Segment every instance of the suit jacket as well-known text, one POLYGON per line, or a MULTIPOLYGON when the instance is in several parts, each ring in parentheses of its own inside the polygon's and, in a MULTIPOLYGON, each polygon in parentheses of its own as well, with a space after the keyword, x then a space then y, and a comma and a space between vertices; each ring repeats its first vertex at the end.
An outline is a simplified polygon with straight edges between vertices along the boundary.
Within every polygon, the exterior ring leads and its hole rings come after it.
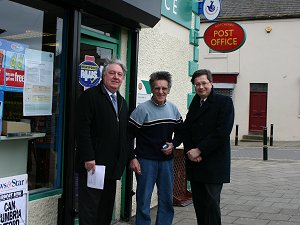
POLYGON ((76 116, 76 132, 77 154, 77 160, 78 172, 82 173, 86 173, 84 166, 85 161, 95 160, 97 165, 106 165, 105 179, 120 179, 127 161, 128 154, 127 139, 128 107, 125 99, 117 92, 118 112, 118 116, 117 116, 110 97, 107 93, 102 82, 98 86, 90 88, 82 93, 78 100, 76 116))
POLYGON ((186 171, 188 180, 206 183, 226 183, 230 182, 231 147, 230 146, 230 134, 233 126, 234 118, 234 109, 232 100, 230 97, 214 93, 213 87, 212 91, 200 109, 200 97, 196 94, 191 103, 184 125, 184 146, 185 152, 193 148, 198 147, 201 151, 202 161, 199 163, 192 162, 186 156, 186 171))

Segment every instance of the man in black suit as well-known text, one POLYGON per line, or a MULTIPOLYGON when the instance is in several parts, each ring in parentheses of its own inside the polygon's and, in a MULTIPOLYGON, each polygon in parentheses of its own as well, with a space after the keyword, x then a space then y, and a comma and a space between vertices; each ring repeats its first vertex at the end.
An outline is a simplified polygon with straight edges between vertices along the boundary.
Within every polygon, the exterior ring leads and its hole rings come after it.
POLYGON ((234 118, 234 109, 232 99, 229 97, 215 93, 212 84, 212 73, 208 70, 202 69, 194 72, 191 81, 195 88, 196 94, 191 103, 184 125, 184 138, 183 142, 186 155, 186 165, 187 179, 190 180, 194 207, 196 213, 198 225, 221 225, 220 195, 224 183, 230 183, 230 171, 231 159, 230 134, 233 126, 234 118))
POLYGON ((127 161, 128 156, 127 137, 128 110, 126 101, 118 91, 124 79, 126 71, 126 67, 119 60, 109 60, 102 70, 102 80, 99 85, 85 90, 78 99, 76 121, 77 160, 79 184, 79 225, 110 225, 111 223, 116 191, 116 180, 120 179, 127 161), (96 189, 87 187, 87 171, 95 171, 97 165, 101 165, 105 166, 105 170, 104 185, 103 189, 96 189), (113 106, 115 102, 118 106, 113 106))

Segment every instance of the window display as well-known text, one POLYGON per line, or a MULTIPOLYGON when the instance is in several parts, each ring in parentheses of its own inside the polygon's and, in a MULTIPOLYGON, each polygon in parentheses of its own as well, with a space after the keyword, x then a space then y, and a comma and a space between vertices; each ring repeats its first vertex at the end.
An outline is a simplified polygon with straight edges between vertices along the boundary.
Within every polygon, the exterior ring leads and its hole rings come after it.
MULTIPOLYGON (((2 0, 0 10, 0 90, 1 94, 0 105, 0 120, 2 125, 4 121, 10 121, 30 124, 30 132, 25 133, 21 130, 7 131, 1 134, 0 144, 6 142, 5 147, 13 145, 14 140, 10 139, 11 135, 16 136, 30 135, 38 133, 41 134, 38 138, 30 137, 26 142, 28 146, 27 151, 27 171, 23 171, 28 174, 28 189, 33 192, 52 189, 61 187, 61 163, 62 147, 63 81, 62 35, 63 31, 63 9, 45 2, 38 3, 38 8, 33 2, 29 1, 25 5, 15 1, 2 0)), ((2 155, 0 150, 0 157, 7 157, 2 155)), ((0 166, 0 170, 6 170, 0 166)))

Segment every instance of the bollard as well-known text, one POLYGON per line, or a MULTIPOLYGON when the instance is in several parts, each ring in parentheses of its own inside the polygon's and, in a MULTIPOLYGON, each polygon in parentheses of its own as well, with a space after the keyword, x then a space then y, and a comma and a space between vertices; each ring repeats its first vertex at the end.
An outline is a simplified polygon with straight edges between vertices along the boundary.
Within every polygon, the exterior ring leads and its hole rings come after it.
POLYGON ((237 124, 236 125, 235 141, 235 146, 239 145, 238 144, 238 129, 239 125, 237 124))
POLYGON ((267 127, 264 127, 263 130, 263 160, 268 160, 268 153, 267 138, 267 127))
POLYGON ((273 124, 271 124, 270 133, 270 146, 273 146, 273 124))

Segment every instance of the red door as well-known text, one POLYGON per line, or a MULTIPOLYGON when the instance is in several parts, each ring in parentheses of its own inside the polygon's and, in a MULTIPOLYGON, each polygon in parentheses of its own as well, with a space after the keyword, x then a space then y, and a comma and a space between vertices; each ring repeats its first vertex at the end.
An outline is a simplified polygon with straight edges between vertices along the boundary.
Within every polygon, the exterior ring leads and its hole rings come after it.
POLYGON ((267 101, 267 92, 250 92, 250 103, 249 122, 249 131, 252 132, 261 132, 266 125, 266 121, 267 101))

